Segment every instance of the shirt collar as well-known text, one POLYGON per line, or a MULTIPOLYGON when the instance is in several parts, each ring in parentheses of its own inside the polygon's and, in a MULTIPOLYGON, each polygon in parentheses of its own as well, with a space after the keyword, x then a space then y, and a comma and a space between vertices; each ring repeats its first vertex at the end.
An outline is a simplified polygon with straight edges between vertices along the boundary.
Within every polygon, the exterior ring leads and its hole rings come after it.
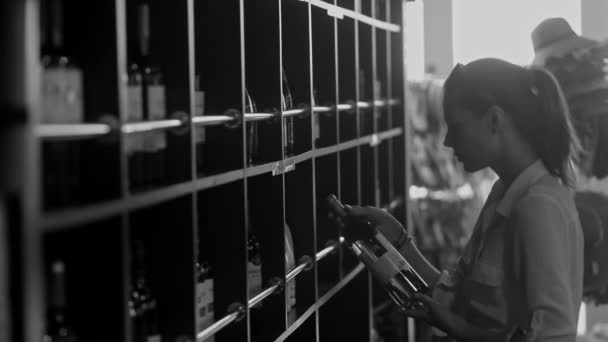
POLYGON ((519 198, 526 192, 529 187, 535 183, 541 178, 549 173, 541 160, 537 160, 529 166, 517 176, 508 189, 504 190, 504 185, 501 180, 496 181, 488 198, 488 201, 497 201, 496 212, 505 217, 509 216, 514 205, 519 198))

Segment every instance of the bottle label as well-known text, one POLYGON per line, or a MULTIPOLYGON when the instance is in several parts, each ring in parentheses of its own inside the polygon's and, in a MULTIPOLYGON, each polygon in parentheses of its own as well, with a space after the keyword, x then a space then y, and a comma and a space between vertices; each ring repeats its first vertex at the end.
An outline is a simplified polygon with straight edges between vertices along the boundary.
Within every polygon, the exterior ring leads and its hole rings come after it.
POLYGON ((320 128, 320 119, 319 114, 315 113, 313 113, 313 129, 312 127, 313 142, 316 142, 321 137, 320 128))
POLYGON ((146 337, 146 342, 162 342, 162 339, 160 335, 153 335, 146 337))
MULTIPOLYGON (((205 97, 205 93, 202 91, 195 91, 195 116, 204 116, 205 97)), ((195 129, 195 143, 204 143, 206 138, 205 133, 205 126, 197 126, 195 129)))
POLYGON ((197 282, 196 289, 196 297, 197 327, 197 331, 199 332, 206 328, 205 323, 206 323, 207 313, 208 281, 202 282, 197 282))
MULTIPOLYGON (((139 122, 143 121, 143 106, 142 89, 141 85, 129 85, 127 88, 127 122, 139 122)), ((127 135, 125 142, 127 155, 134 152, 141 151, 143 146, 142 136, 137 134, 132 135, 127 135)))
POLYGON ((371 271, 375 274, 379 281, 385 284, 389 282, 394 276, 402 270, 407 270, 405 260, 401 262, 394 257, 391 252, 387 252, 380 258, 376 262, 371 265, 371 271))
MULTIPOLYGON (((207 279, 203 282, 197 283, 197 296, 196 300, 197 314, 197 332, 200 332, 212 325, 214 322, 213 295, 213 279, 207 279)), ((212 342, 215 340, 213 336, 203 341, 212 342)))
MULTIPOLYGON (((148 120, 162 120, 166 119, 166 112, 165 89, 165 85, 147 85, 148 120)), ((167 143, 166 138, 166 133, 163 131, 156 131, 154 132, 146 133, 145 146, 146 151, 155 152, 166 148, 167 143)))
POLYGON ((262 289, 262 276, 261 265, 256 265, 248 261, 248 286, 249 298, 251 298, 258 294, 262 289))
POLYGON ((43 110, 42 123, 80 123, 84 121, 83 108, 83 89, 82 72, 76 68, 50 68, 44 70, 42 77, 42 88, 43 110))

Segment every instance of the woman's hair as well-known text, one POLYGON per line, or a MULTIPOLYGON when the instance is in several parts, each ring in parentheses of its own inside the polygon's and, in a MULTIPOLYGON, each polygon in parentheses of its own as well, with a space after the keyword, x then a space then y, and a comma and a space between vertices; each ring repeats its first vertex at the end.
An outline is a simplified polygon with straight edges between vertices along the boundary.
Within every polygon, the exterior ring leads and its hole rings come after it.
POLYGON ((444 84, 444 110, 457 107, 469 110, 478 115, 483 115, 492 106, 499 106, 510 116, 516 128, 527 141, 543 162, 550 173, 561 179, 563 184, 572 186, 574 182, 573 161, 580 151, 580 144, 571 123, 569 110, 560 86, 554 76, 549 72, 541 68, 526 68, 497 59, 488 58, 474 61, 466 65, 458 64, 454 69, 444 84))

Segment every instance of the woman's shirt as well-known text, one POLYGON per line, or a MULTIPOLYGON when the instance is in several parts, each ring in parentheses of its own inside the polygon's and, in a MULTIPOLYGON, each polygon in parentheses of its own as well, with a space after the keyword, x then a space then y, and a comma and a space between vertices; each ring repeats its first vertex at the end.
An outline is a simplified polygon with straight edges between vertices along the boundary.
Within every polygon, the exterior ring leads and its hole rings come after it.
POLYGON ((470 323, 481 328, 502 331, 509 335, 517 334, 525 341, 575 341, 579 309, 582 298, 583 264, 583 235, 571 192, 548 172, 541 161, 537 161, 521 173, 506 191, 500 180, 495 183, 477 222, 472 235, 457 266, 450 272, 443 272, 434 290, 433 298, 450 306, 452 311, 462 316, 470 323))

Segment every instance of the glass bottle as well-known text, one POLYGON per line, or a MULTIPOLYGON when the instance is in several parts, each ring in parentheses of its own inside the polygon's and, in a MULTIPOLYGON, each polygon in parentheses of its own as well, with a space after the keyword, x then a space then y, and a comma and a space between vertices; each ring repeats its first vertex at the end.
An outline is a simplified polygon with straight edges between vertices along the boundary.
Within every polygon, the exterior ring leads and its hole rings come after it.
POLYGON ((327 199, 332 211, 342 219, 344 223, 341 232, 348 246, 373 275, 376 280, 380 282, 393 300, 404 311, 415 307, 418 303, 412 299, 415 292, 426 293, 429 289, 428 285, 420 275, 410 265, 393 245, 386 238, 379 230, 365 222, 354 220, 345 213, 343 205, 332 195, 327 199))
POLYGON ((66 291, 65 287, 66 279, 65 264, 62 260, 57 260, 52 263, 51 268, 49 294, 50 301, 47 314, 47 322, 46 331, 43 342, 75 342, 79 340, 69 324, 69 320, 66 311, 66 291))
MULTIPOLYGON (((82 123, 84 119, 83 86, 83 71, 68 53, 64 43, 64 5, 63 0, 47 0, 41 2, 41 48, 42 84, 41 89, 42 107, 41 124, 71 124, 82 123)), ((46 169, 42 172, 45 197, 45 207, 55 207, 73 204, 81 190, 79 144, 75 142, 63 141, 46 142, 43 146, 43 163, 46 169)))
MULTIPOLYGON (((284 138, 284 148, 286 157, 292 156, 295 152, 295 140, 294 123, 294 119, 291 115, 290 117, 283 118, 284 126, 284 138)), ((286 74, 284 69, 282 69, 282 103, 281 103, 283 111, 289 110, 294 108, 293 104, 293 100, 286 74)))
MULTIPOLYGON (((246 126, 247 132, 246 139, 247 137, 247 164, 251 166, 259 159, 259 141, 258 122, 256 121, 247 122, 243 116, 243 121, 246 126)), ((255 102, 246 88, 245 91, 245 113, 256 113, 257 111, 256 103, 255 102)))
POLYGON ((149 287, 145 261, 145 254, 143 241, 136 239, 133 243, 132 281, 129 308, 133 326, 132 331, 134 342, 161 342, 162 339, 159 327, 158 316, 158 308, 157 301, 149 287))
MULTIPOLYGON (((215 319, 214 314, 214 283, 211 271, 211 267, 207 261, 201 261, 197 263, 197 277, 196 294, 197 316, 197 332, 200 332, 212 325, 215 319)), ((204 340, 206 342, 214 342, 214 335, 204 340)))

